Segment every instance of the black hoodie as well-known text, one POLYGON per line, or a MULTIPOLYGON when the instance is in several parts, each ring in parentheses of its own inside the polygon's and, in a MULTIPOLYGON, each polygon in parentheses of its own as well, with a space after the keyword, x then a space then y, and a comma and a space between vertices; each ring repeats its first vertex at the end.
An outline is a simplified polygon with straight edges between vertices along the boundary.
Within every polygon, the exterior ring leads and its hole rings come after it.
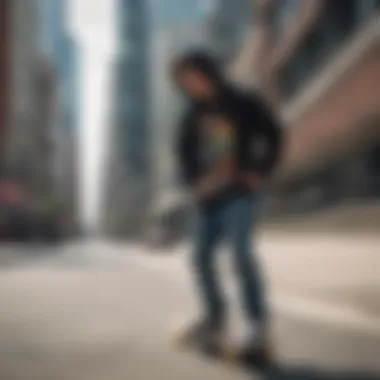
POLYGON ((230 120, 234 126, 234 130, 237 140, 236 158, 239 171, 251 171, 266 177, 271 174, 279 159, 282 145, 282 128, 276 117, 257 94, 248 93, 227 83, 214 59, 204 52, 193 52, 181 58, 177 63, 177 69, 183 67, 196 69, 201 72, 211 80, 217 90, 218 96, 212 103, 204 103, 195 101, 191 99, 182 121, 177 143, 177 152, 179 160, 181 176, 185 183, 190 186, 194 185, 198 179, 202 177, 205 169, 199 157, 200 143, 200 117, 208 112, 220 114, 230 120))

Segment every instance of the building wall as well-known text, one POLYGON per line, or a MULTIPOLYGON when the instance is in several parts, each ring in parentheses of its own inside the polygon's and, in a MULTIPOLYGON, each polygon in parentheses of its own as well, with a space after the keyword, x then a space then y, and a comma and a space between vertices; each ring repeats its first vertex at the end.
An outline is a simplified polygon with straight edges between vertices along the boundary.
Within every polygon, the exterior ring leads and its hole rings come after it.
POLYGON ((53 173, 53 180, 54 184, 53 197, 60 200, 66 206, 66 210, 71 219, 77 219, 78 215, 76 214, 78 189, 78 173, 74 168, 78 166, 75 161, 77 157, 78 112, 78 106, 79 100, 77 83, 78 49, 68 27, 68 10, 67 3, 63 0, 40 0, 39 15, 39 35, 40 53, 52 66, 55 83, 53 96, 54 104, 45 103, 51 110, 48 124, 53 146, 51 150, 50 169, 53 173))
POLYGON ((38 153, 35 158, 34 167, 35 176, 34 181, 35 190, 43 203, 45 199, 49 199, 55 191, 55 185, 54 160, 55 148, 53 142, 53 127, 57 106, 57 80, 56 73, 51 61, 40 57, 36 80, 35 96, 36 100, 36 124, 34 128, 35 137, 33 143, 38 153))
POLYGON ((119 230, 123 227, 123 221, 125 218, 126 209, 125 204, 127 191, 128 177, 127 168, 124 162, 123 150, 124 148, 121 141, 124 137, 122 128, 118 128, 118 112, 119 104, 117 100, 119 94, 118 90, 119 86, 118 75, 118 59, 113 64, 111 84, 112 83, 110 92, 112 97, 110 101, 109 124, 111 127, 109 131, 108 144, 106 152, 105 165, 106 169, 105 180, 103 183, 103 191, 101 219, 101 224, 103 232, 114 236, 124 232, 119 230))
POLYGON ((358 149, 365 145, 370 144, 370 139, 377 139, 380 143, 380 133, 375 134, 376 123, 378 128, 380 121, 380 99, 379 95, 380 77, 380 34, 379 42, 375 45, 352 67, 330 88, 306 110, 292 120, 292 129, 289 134, 288 151, 283 169, 287 176, 296 175, 302 175, 303 172, 338 159, 348 153, 353 149, 358 149))
POLYGON ((76 127, 78 113, 77 74, 76 69, 78 65, 78 56, 79 54, 76 42, 69 29, 69 14, 67 1, 63 0, 40 0, 40 35, 41 53, 48 57, 52 60, 56 70, 57 71, 62 112, 62 127, 74 130, 76 127))
POLYGON ((9 139, 7 141, 7 160, 14 173, 17 172, 24 181, 27 186, 33 187, 33 174, 37 163, 38 149, 35 143, 37 136, 35 132, 37 117, 37 103, 36 92, 39 61, 38 38, 38 8, 35 2, 26 2, 22 0, 12 0, 11 19, 11 30, 12 40, 10 58, 10 62, 12 69, 9 79, 9 83, 11 88, 10 105, 9 139))
MULTIPOLYGON (((324 12, 319 16, 313 42, 306 37, 303 43, 288 58, 286 71, 275 74, 277 89, 283 91, 280 105, 287 128, 287 142, 283 160, 277 179, 282 199, 297 199, 303 193, 307 194, 309 190, 319 190, 312 194, 319 194, 319 200, 314 199, 315 205, 356 197, 363 198, 379 193, 380 173, 378 163, 378 148, 380 144, 379 126, 380 122, 379 84, 380 78, 380 17, 375 8, 379 3, 367 1, 365 8, 361 1, 350 1, 342 12, 343 23, 333 23, 334 19, 324 17, 324 12), (286 78, 291 86, 284 89, 282 80, 293 71, 297 78, 290 75, 286 78), (320 50, 317 57, 316 52, 317 44, 320 50), (306 50, 306 42, 311 43, 306 50)), ((337 2, 328 2, 329 7, 338 6, 337 2)), ((294 201, 290 207, 296 207, 294 201)))
POLYGON ((2 89, 0 92, 0 150, 4 149, 6 142, 6 131, 8 123, 9 109, 9 95, 10 97, 9 88, 10 64, 9 54, 10 52, 10 19, 11 15, 10 0, 0 0, 0 88, 2 89))

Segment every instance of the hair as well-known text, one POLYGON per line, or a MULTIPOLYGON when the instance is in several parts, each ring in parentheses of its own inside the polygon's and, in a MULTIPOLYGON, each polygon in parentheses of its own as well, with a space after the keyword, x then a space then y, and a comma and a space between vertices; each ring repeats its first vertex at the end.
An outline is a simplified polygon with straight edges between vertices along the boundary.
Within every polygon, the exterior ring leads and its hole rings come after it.
POLYGON ((200 50, 196 50, 187 53, 175 59, 174 60, 171 66, 171 72, 172 76, 176 79, 183 71, 188 70, 193 70, 199 72, 209 79, 215 84, 218 84, 222 82, 222 77, 220 68, 216 59, 209 53, 200 50))

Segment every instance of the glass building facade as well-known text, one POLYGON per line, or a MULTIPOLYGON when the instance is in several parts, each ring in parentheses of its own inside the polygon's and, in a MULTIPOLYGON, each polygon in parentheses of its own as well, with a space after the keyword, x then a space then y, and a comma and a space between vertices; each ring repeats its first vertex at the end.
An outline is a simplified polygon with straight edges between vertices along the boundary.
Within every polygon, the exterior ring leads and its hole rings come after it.
POLYGON ((126 186, 126 213, 132 217, 143 210, 148 200, 150 189, 151 161, 151 149, 150 142, 151 138, 150 121, 150 70, 149 66, 150 58, 149 54, 150 48, 150 16, 148 0, 118 0, 117 41, 118 56, 116 66, 115 97, 114 101, 116 105, 114 109, 118 140, 116 149, 120 152, 121 165, 126 186))
POLYGON ((79 99, 78 98, 78 48, 68 28, 68 8, 67 1, 63 0, 39 0, 40 30, 40 41, 41 51, 51 62, 56 72, 59 88, 62 113, 62 123, 66 128, 75 129, 77 124, 79 99))

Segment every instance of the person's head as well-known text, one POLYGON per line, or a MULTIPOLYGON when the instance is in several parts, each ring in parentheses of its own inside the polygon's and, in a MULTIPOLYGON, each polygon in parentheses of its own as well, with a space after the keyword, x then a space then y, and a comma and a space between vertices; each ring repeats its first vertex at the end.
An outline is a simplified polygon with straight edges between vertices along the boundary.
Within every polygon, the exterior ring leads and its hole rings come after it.
POLYGON ((180 89, 182 91, 190 98, 196 101, 206 101, 212 99, 216 94, 222 82, 222 77, 221 72, 215 59, 210 55, 201 51, 189 53, 175 60, 172 66, 172 77, 180 89))

